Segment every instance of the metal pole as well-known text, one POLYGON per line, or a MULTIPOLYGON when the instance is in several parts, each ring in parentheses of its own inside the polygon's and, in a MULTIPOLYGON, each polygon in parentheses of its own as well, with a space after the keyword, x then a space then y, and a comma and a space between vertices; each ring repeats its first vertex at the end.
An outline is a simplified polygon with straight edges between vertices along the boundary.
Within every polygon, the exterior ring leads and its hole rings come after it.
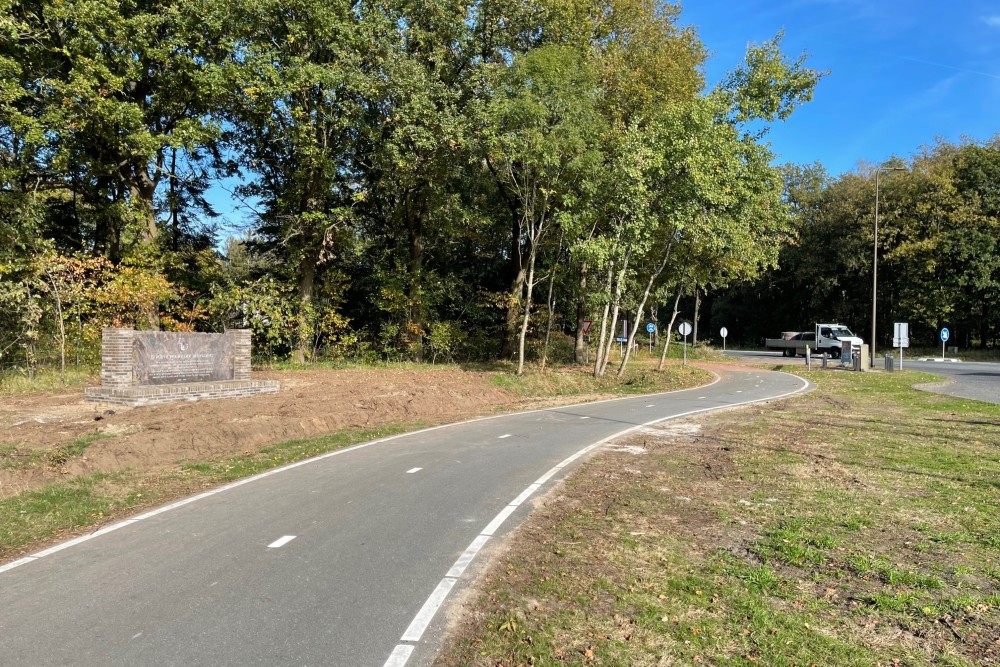
POLYGON ((876 187, 874 229, 873 258, 873 278, 872 317, 870 351, 870 368, 874 368, 874 362, 876 350, 876 325, 877 303, 877 277, 878 243, 879 201, 879 175, 881 171, 903 171, 904 167, 878 167, 876 171, 875 183, 876 187))
POLYGON ((875 187, 876 185, 875 201, 874 232, 873 259, 873 286, 872 309, 871 339, 870 344, 870 367, 874 368, 876 332, 877 287, 878 234, 879 206, 879 175, 882 168, 876 168, 875 187))

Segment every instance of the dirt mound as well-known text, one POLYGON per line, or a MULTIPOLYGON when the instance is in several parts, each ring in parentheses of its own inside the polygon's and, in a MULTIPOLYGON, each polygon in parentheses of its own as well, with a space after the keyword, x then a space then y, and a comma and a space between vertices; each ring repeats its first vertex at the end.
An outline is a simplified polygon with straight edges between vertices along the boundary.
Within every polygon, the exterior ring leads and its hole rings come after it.
POLYGON ((282 381, 281 393, 244 399, 177 403, 131 409, 83 402, 82 392, 7 398, 0 408, 0 497, 7 497, 67 475, 88 474, 127 467, 140 471, 154 471, 193 461, 211 460, 245 452, 252 452, 271 444, 348 428, 365 428, 401 422, 443 423, 519 405, 521 401, 508 392, 490 384, 489 374, 452 369, 434 370, 372 369, 361 370, 316 370, 258 373, 255 377, 282 381), (70 449, 82 439, 95 439, 80 456, 60 456, 60 448, 70 449))

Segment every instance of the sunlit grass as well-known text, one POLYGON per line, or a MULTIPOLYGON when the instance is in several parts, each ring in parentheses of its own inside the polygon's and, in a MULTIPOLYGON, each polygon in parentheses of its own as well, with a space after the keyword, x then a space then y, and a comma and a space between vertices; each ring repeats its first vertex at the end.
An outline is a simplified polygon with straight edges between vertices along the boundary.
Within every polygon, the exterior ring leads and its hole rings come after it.
POLYGON ((811 394, 761 407, 711 416, 701 437, 679 441, 642 435, 648 454, 639 458, 614 453, 590 462, 519 532, 520 537, 489 573, 441 665, 596 664, 621 665, 976 665, 997 662, 996 630, 1000 622, 1000 406, 916 391, 911 385, 931 378, 915 372, 885 374, 815 371, 807 375, 818 387, 811 394))

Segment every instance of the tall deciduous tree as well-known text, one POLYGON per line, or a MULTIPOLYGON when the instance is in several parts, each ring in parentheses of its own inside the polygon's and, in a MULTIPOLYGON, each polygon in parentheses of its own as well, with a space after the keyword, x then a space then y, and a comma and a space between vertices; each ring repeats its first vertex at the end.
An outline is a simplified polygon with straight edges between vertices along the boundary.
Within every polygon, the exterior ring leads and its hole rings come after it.
POLYGON ((71 212, 60 221, 64 225, 87 225, 93 228, 73 231, 117 259, 131 242, 155 240, 158 230, 154 213, 154 196, 169 170, 168 157, 175 151, 195 151, 212 143, 220 131, 211 114, 219 91, 219 72, 232 53, 224 5, 194 0, 160 0, 126 3, 103 0, 71 0, 67 2, 6 0, 0 7, 4 20, 0 45, 5 73, 13 76, 16 85, 8 80, 0 97, 0 131, 9 138, 10 154, 21 158, 22 179, 33 178, 35 187, 72 193, 71 212))
POLYGON ((518 58, 504 79, 489 112, 494 127, 486 140, 488 164, 504 193, 517 212, 517 227, 513 246, 523 268, 523 288, 515 282, 513 298, 520 304, 520 330, 518 336, 518 374, 523 374, 527 331, 530 319, 538 256, 543 240, 560 219, 571 217, 580 198, 580 185, 598 165, 596 143, 600 130, 597 106, 599 95, 594 74, 587 60, 574 48, 552 45, 538 48, 518 58))
POLYGON ((355 152, 366 102, 377 85, 370 75, 373 54, 386 34, 377 16, 371 22, 347 5, 314 0, 268 1, 248 7, 247 31, 229 113, 234 129, 233 148, 252 179, 241 191, 261 201, 258 236, 281 260, 282 271, 298 286, 298 334, 293 351, 294 361, 305 362, 313 336, 318 271, 352 238, 353 204, 362 198, 355 152))

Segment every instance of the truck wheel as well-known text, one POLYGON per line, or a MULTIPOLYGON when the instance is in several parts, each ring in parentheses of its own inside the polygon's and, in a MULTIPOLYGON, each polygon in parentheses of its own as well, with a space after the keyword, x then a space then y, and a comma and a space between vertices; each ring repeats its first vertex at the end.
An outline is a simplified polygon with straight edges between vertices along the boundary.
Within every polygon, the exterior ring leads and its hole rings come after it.
POLYGON ((835 359, 840 359, 841 357, 841 349, 839 348, 833 348, 829 350, 830 355, 835 359))

